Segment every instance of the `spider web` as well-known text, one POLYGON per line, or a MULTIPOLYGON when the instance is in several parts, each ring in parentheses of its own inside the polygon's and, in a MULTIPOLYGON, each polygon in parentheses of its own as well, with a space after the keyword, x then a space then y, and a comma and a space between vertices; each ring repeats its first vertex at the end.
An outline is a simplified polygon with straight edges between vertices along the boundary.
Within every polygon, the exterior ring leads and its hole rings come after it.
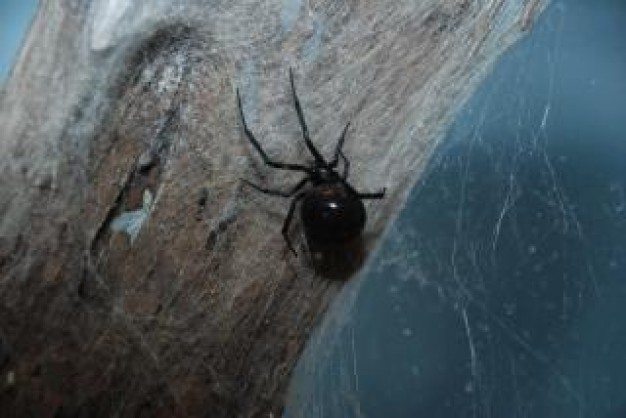
POLYGON ((530 35, 505 55, 455 120, 380 249, 360 278, 362 282, 349 284, 310 343, 296 371, 285 416, 328 417, 388 416, 399 417, 525 417, 622 416, 625 408, 625 332, 620 297, 625 288, 621 280, 625 264, 626 154, 623 139, 626 123, 615 109, 624 109, 626 85, 621 75, 626 69, 619 25, 612 15, 624 17, 626 9, 616 1, 605 1, 591 8, 583 2, 557 1, 550 5, 530 35), (606 30, 606 38, 593 38, 591 34, 606 30))

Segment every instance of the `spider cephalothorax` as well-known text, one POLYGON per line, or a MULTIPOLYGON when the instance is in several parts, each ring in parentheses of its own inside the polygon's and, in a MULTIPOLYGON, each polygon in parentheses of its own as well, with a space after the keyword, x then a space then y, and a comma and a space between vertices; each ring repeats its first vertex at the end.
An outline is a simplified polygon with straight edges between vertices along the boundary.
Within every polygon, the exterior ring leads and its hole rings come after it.
POLYGON ((301 106, 295 88, 292 69, 289 73, 294 102, 306 146, 315 160, 308 165, 278 162, 271 159, 265 152, 247 125, 242 107, 240 94, 237 89, 237 100, 245 134, 262 158, 266 165, 278 169, 302 172, 305 176, 289 190, 285 191, 270 189, 255 184, 247 180, 243 180, 246 184, 263 193, 271 195, 292 198, 288 213, 283 225, 282 233, 290 251, 297 254, 289 238, 288 232, 297 205, 300 201, 300 217, 309 244, 319 248, 326 248, 341 245, 359 236, 364 228, 366 220, 366 213, 362 199, 382 199, 386 190, 370 193, 358 191, 347 182, 349 171, 349 161, 343 153, 342 148, 350 122, 345 126, 337 142, 332 160, 326 161, 311 141, 301 106), (337 170, 340 158, 344 164, 341 175, 337 170))

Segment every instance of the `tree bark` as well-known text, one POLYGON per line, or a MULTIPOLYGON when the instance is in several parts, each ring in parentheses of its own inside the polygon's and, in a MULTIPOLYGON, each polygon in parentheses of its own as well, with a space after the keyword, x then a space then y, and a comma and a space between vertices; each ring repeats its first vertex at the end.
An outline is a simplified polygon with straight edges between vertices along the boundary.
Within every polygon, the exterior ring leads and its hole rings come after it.
POLYGON ((280 413, 289 376, 309 332, 348 277, 356 275, 358 265, 324 274, 312 261, 297 225, 292 236, 301 257, 290 255, 280 232, 289 201, 266 196, 241 186, 240 177, 283 189, 296 182, 292 174, 266 168, 243 134, 234 93, 239 88, 248 122, 269 155, 281 160, 301 163, 307 159, 289 88, 288 67, 292 68, 311 134, 324 155, 329 155, 344 125, 351 120, 344 152, 352 160, 350 182, 363 191, 387 187, 386 199, 366 202, 369 216, 362 252, 369 252, 404 201, 449 121, 500 52, 527 29, 544 4, 539 0, 452 1, 444 0, 378 2, 369 0, 167 1, 94 0, 80 2, 43 0, 0 98, 0 364, 1 377, 0 408, 1 416, 266 416, 280 413))

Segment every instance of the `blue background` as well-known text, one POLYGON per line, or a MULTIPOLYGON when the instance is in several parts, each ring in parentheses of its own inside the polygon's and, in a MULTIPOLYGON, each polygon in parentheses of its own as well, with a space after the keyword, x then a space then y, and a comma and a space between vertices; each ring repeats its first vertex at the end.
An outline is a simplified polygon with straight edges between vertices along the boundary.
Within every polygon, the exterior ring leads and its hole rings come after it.
POLYGON ((36 9, 37 4, 37 0, 0 0, 0 84, 5 80, 11 68, 12 63, 15 58, 21 44, 23 38, 36 9))

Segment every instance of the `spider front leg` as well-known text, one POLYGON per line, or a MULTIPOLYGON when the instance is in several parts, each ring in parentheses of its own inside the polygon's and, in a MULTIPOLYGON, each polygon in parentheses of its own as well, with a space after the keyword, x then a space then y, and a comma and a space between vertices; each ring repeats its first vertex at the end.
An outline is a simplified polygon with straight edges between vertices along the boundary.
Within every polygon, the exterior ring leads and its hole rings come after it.
POLYGON ((289 72, 290 82, 295 106, 298 117, 301 127, 304 140, 307 147, 317 162, 321 163, 326 167, 327 163, 313 144, 310 138, 307 125, 306 124, 303 112, 296 92, 293 74, 293 71, 290 67, 289 72))
POLYGON ((337 166, 339 157, 342 156, 344 162, 347 160, 344 154, 343 156, 342 148, 345 141, 346 133, 349 128, 351 123, 349 121, 344 128, 339 138, 335 147, 333 158, 329 164, 330 168, 334 168, 337 166))
POLYGON ((243 110, 239 90, 237 89, 236 91, 238 106, 245 134, 262 158, 265 164, 271 167, 279 169, 295 171, 300 171, 308 173, 309 169, 305 165, 278 162, 270 159, 261 146, 248 127, 243 110))
POLYGON ((271 189, 260 186, 245 179, 241 179, 244 183, 258 191, 262 193, 274 196, 287 197, 291 197, 297 192, 310 180, 307 176, 301 180, 291 189, 287 191, 283 191, 279 190, 271 189))
POLYGON ((344 128, 335 147, 333 158, 329 164, 330 169, 334 169, 338 164, 340 156, 344 164, 344 168, 341 177, 344 181, 348 178, 349 173, 350 163, 348 159, 343 152, 342 148, 344 143, 347 131, 350 125, 349 121, 344 128))
POLYGON ((340 151, 339 154, 343 160, 344 166, 343 172, 341 177, 344 181, 347 180, 349 174, 350 164, 349 160, 348 159, 344 154, 343 151, 340 151))

